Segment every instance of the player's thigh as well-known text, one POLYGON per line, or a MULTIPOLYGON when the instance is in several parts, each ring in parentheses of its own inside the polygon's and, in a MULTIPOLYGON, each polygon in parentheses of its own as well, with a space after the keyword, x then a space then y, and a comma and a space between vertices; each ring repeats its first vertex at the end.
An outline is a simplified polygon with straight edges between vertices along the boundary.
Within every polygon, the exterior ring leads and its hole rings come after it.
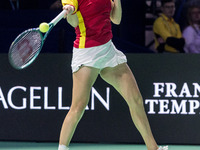
POLYGON ((139 90, 134 76, 132 72, 126 63, 124 63, 112 68, 106 68, 103 70, 102 70, 100 74, 103 79, 110 84, 124 97, 126 101, 130 101, 131 98, 141 98, 141 95, 139 90))
POLYGON ((99 72, 99 70, 95 68, 89 67, 84 67, 86 66, 82 67, 81 68, 81 69, 74 73, 73 74, 73 85, 72 102, 72 107, 78 107, 76 106, 85 107, 83 106, 87 105, 89 98, 91 88, 93 85, 98 76, 99 72))

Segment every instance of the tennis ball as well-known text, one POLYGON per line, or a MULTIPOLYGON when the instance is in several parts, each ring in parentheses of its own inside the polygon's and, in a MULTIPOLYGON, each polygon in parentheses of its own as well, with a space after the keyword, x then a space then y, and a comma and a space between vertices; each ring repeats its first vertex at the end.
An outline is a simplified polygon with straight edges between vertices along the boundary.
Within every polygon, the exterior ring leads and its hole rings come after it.
POLYGON ((49 29, 49 24, 44 22, 40 24, 39 27, 40 31, 43 33, 47 32, 49 29))

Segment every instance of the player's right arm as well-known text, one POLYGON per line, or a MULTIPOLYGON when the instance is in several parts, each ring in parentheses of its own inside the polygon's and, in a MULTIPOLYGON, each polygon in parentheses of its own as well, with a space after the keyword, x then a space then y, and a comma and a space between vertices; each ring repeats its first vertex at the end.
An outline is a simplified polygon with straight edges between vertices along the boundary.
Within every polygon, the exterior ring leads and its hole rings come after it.
POLYGON ((66 14, 67 21, 71 26, 76 27, 78 26, 79 22, 76 12, 78 8, 78 0, 62 0, 63 8, 63 9, 67 11, 66 14))

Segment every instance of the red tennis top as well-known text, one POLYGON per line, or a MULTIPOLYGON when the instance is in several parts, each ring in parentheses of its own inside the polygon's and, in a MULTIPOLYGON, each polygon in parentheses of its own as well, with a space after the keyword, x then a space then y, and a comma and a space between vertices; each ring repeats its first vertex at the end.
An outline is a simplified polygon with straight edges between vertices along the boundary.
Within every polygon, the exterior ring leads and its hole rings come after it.
POLYGON ((111 27, 110 13, 111 11, 111 0, 62 0, 62 4, 64 5, 68 4, 74 6, 75 8, 75 12, 78 16, 79 24, 75 29, 76 36, 76 40, 74 42, 74 47, 77 48, 87 48, 95 46, 99 46, 106 43, 113 37, 111 27))

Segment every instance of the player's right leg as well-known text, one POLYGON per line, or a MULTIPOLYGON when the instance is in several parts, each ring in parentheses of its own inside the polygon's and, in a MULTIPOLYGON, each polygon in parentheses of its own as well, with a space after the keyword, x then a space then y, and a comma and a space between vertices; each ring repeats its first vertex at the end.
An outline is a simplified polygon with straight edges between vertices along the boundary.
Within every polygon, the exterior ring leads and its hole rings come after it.
POLYGON ((83 114, 86 106, 87 106, 89 99, 91 87, 92 87, 98 75, 99 71, 99 70, 94 68, 88 67, 82 67, 80 70, 74 73, 73 74, 73 86, 72 103, 71 107, 63 123, 60 135, 60 139, 59 141, 60 149, 58 150, 66 150, 68 149, 64 147, 67 146, 68 146, 71 140, 77 125, 83 114))

